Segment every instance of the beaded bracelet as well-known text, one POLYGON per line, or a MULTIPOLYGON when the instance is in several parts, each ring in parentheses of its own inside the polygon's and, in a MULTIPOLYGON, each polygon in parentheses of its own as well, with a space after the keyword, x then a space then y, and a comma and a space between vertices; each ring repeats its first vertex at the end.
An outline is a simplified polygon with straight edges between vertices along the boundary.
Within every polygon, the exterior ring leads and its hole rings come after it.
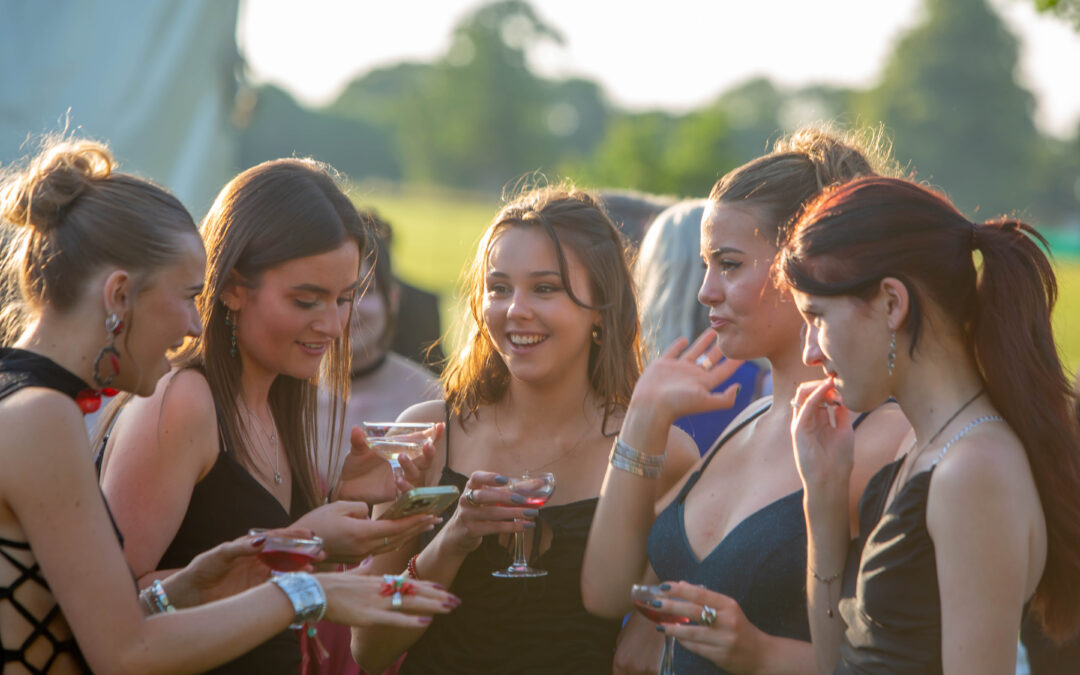
POLYGON ((322 619, 326 610, 326 598, 325 593, 317 579, 309 573, 303 572, 291 572, 272 576, 270 581, 279 587, 285 594, 293 606, 295 615, 294 619, 288 628, 295 629, 302 628, 305 623, 315 623, 322 619))
POLYGON ((415 580, 420 580, 416 568, 416 564, 419 554, 419 553, 412 556, 407 563, 407 567, 406 574, 410 577, 415 580))
POLYGON ((140 593, 140 597, 146 604, 149 608, 152 614, 160 613, 175 612, 176 610, 170 602, 165 592, 160 580, 154 580, 151 585, 144 589, 140 593))

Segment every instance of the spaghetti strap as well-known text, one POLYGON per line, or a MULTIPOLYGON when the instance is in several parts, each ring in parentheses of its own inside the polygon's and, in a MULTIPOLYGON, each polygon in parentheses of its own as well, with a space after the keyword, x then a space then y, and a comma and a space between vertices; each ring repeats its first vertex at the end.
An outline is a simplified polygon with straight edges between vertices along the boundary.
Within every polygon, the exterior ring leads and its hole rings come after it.
POLYGON ((451 418, 449 408, 447 405, 445 411, 445 447, 446 449, 443 468, 444 472, 449 468, 450 441, 451 418))

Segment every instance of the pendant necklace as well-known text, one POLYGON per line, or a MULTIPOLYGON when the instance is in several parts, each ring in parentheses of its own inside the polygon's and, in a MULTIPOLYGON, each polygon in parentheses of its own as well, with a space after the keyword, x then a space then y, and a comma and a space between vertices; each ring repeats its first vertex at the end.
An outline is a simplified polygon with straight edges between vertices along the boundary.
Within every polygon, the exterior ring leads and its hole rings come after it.
MULTIPOLYGON (((249 419, 253 419, 255 422, 254 426, 259 427, 260 431, 268 440, 271 446, 271 452, 274 462, 274 472, 273 479, 276 485, 281 485, 284 479, 280 473, 280 452, 278 447, 276 431, 276 425, 274 425, 274 431, 269 433, 266 430, 261 421, 257 420, 245 403, 244 406, 247 411, 249 419)), ((268 403, 266 403, 266 409, 272 421, 274 419, 268 403)))

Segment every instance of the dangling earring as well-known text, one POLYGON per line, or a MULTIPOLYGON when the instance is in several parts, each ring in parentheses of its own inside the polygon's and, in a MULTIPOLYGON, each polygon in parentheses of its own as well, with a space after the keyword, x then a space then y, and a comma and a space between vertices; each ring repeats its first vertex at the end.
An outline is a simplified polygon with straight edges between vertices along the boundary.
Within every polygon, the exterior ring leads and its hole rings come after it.
POLYGON ((893 376, 896 357, 896 332, 892 330, 888 358, 888 367, 889 377, 893 376))
POLYGON ((599 325, 595 325, 591 331, 591 338, 595 344, 600 345, 601 343, 601 328, 599 325))
POLYGON ((231 309, 227 309, 225 317, 225 322, 226 326, 230 327, 230 347, 229 351, 230 357, 237 357, 236 323, 231 309))
POLYGON ((99 389, 107 388, 112 382, 115 376, 119 374, 119 353, 114 345, 117 337, 123 329, 123 323, 116 314, 112 313, 106 318, 105 325, 108 337, 108 343, 101 348, 94 361, 92 375, 95 383, 99 389), (101 363, 107 357, 112 370, 110 375, 103 377, 100 372, 101 363))

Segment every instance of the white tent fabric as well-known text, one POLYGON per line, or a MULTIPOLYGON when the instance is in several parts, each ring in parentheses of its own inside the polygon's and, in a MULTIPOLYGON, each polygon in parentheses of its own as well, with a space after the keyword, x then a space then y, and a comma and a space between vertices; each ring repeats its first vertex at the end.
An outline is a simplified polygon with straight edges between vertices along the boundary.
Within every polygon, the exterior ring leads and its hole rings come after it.
POLYGON ((199 219, 208 209, 214 196, 235 170, 236 136, 229 124, 236 89, 234 72, 239 59, 235 41, 238 0, 0 0, 0 162, 6 164, 36 150, 35 139, 44 133, 62 131, 66 125, 79 135, 109 142, 123 169, 150 178, 171 190, 199 219))

